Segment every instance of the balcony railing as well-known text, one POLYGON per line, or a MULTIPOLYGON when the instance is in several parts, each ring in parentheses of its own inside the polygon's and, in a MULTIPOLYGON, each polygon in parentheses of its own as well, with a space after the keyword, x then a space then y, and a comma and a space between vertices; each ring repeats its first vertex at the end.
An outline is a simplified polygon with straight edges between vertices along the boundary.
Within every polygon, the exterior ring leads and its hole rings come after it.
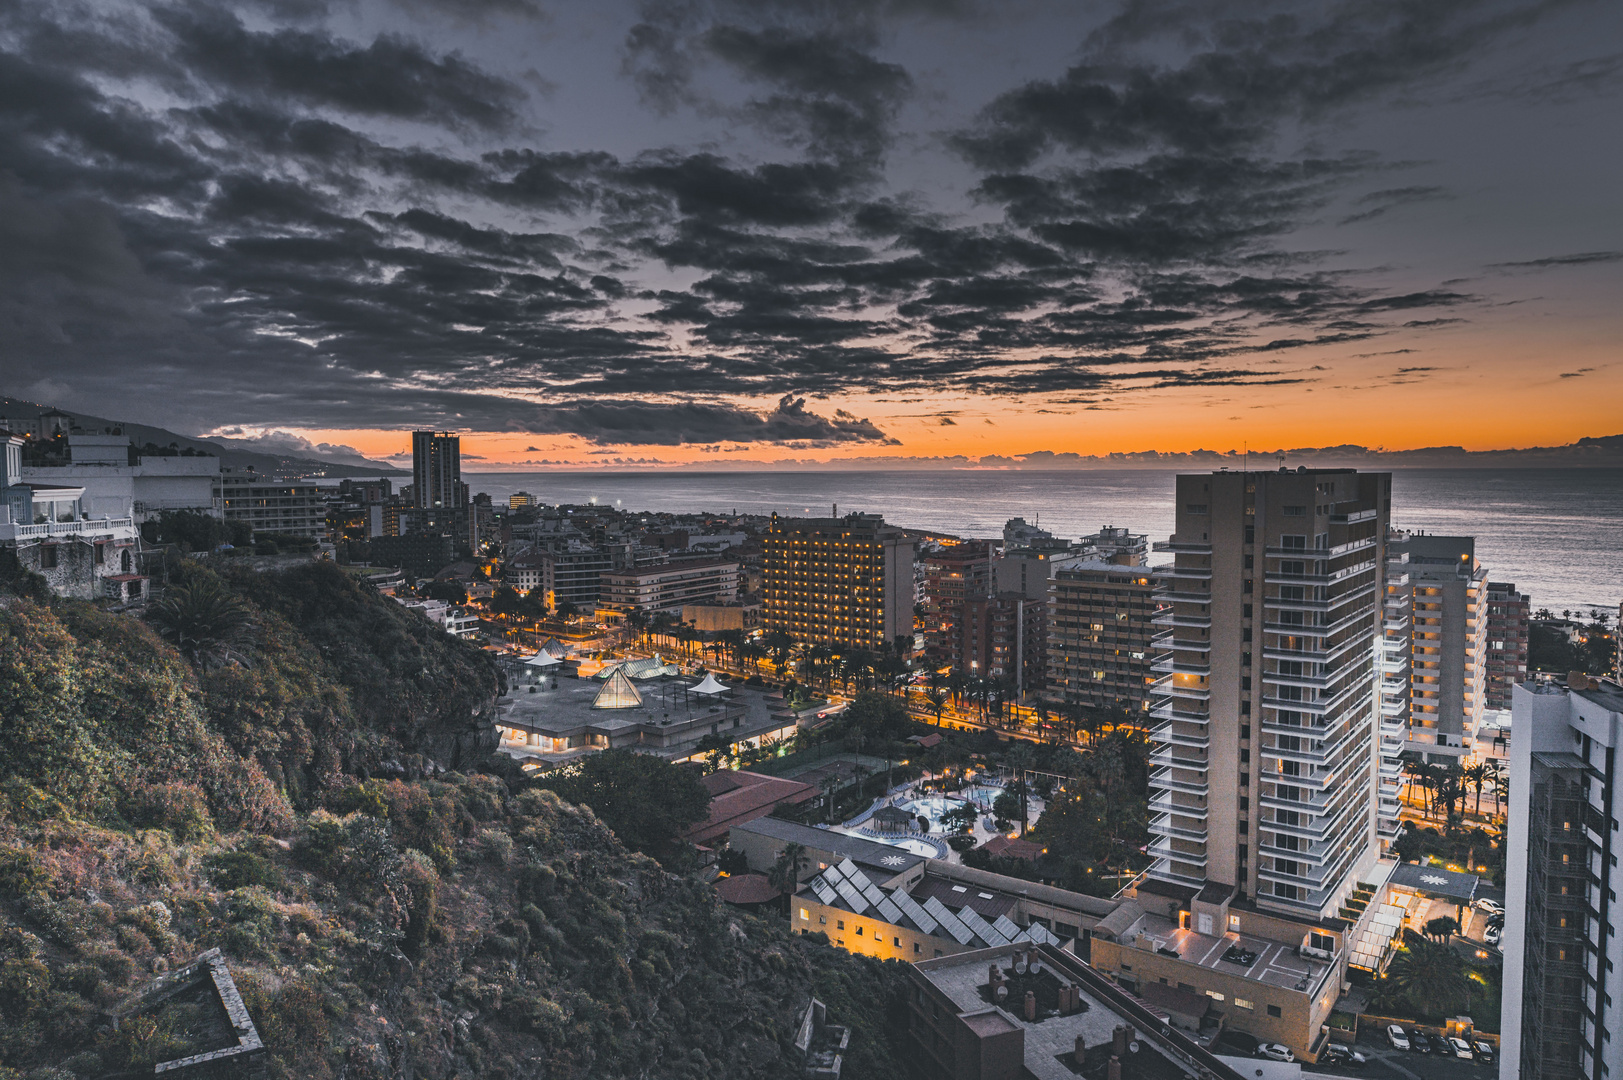
POLYGON ((107 535, 115 535, 121 532, 133 533, 135 526, 133 518, 121 517, 34 524, 0 523, 0 539, 20 540, 107 535))

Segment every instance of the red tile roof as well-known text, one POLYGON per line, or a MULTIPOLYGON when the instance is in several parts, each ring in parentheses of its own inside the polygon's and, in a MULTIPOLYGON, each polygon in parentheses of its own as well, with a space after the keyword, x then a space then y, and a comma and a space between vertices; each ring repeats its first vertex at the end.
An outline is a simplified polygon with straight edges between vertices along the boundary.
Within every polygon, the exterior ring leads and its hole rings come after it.
POLYGON ((1001 834, 989 840, 982 846, 982 850, 989 855, 1018 858, 1034 861, 1042 855, 1043 849, 1039 844, 1020 838, 1011 838, 1001 834))
POLYGON ((701 780, 712 795, 707 821, 693 827, 684 836, 694 844, 708 844, 725 836, 733 826, 764 817, 780 804, 797 805, 818 796, 818 789, 802 782, 742 771, 735 772, 723 770, 709 775, 701 780))

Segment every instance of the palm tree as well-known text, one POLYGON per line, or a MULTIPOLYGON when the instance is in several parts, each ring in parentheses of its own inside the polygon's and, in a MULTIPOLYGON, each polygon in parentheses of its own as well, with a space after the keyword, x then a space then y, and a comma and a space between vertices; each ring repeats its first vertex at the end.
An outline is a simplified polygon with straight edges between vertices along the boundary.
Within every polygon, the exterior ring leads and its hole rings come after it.
POLYGON ((1387 975, 1412 1003, 1426 1003, 1429 1012, 1454 1008, 1462 999, 1468 1002, 1470 983, 1464 972, 1464 961, 1452 950, 1414 935, 1410 937, 1404 948, 1391 961, 1387 975))
POLYGON ((1489 777, 1490 770, 1485 763, 1478 763, 1463 769, 1462 778, 1468 787, 1474 790, 1475 796, 1475 811, 1480 815, 1480 803, 1482 791, 1489 777))
POLYGON ((790 654, 794 648, 794 638, 784 630, 772 630, 762 638, 761 644, 766 652, 773 656, 776 665, 780 670, 787 662, 790 654))
POLYGON ((797 891, 801 873, 807 861, 803 845, 791 841, 785 847, 766 875, 769 884, 785 896, 786 905, 797 891))
POLYGON ((217 577, 199 574, 189 583, 169 588, 163 598, 149 607, 147 617, 161 636, 172 643, 194 665, 209 667, 229 662, 246 664, 244 651, 251 642, 255 625, 251 609, 217 577))
POLYGON ((926 689, 925 696, 935 714, 937 726, 940 726, 943 708, 948 698, 947 692, 943 686, 933 684, 926 689))

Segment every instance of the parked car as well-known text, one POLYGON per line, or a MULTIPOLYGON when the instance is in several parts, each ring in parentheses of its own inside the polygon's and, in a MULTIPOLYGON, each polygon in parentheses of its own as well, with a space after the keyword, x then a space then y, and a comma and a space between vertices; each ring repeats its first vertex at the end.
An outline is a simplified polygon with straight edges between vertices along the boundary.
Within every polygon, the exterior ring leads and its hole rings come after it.
POLYGON ((1470 1043, 1460 1037, 1451 1037, 1446 1041, 1455 1058, 1468 1061, 1474 1060, 1474 1055, 1470 1043))
POLYGON ((1410 1029, 1408 1034, 1411 1049, 1416 1052, 1424 1054, 1430 1054, 1433 1048, 1427 1035, 1417 1029, 1410 1029))
POLYGON ((1278 1043, 1264 1043, 1258 1048, 1257 1055, 1270 1060, 1289 1063, 1294 1061, 1294 1053, 1288 1046, 1278 1043))
POLYGON ((1256 1037, 1244 1032, 1230 1029, 1223 1032, 1217 1041, 1216 1048, 1220 1053, 1222 1049, 1231 1048, 1246 1056, 1256 1056, 1262 1043, 1256 1037))
POLYGON ((1407 1034, 1401 1026, 1394 1024, 1386 1027, 1386 1035, 1390 1045, 1395 1049, 1408 1051, 1411 1047, 1407 1034))
POLYGON ((1486 912, 1491 915, 1504 916, 1506 908, 1498 902, 1487 898, 1482 898, 1473 902, 1473 907, 1479 910, 1486 912))
POLYGON ((1242 966, 1250 966, 1257 960, 1257 954, 1237 946, 1231 946, 1224 953, 1222 959, 1227 962, 1238 964, 1242 966))
POLYGON ((1485 926, 1490 928, 1495 927, 1503 927, 1505 920, 1505 915, 1490 915, 1485 921, 1485 926))
POLYGON ((1477 1040, 1473 1045, 1474 1052, 1477 1060, 1484 1064, 1492 1064, 1496 1058, 1494 1047, 1485 1041, 1477 1040))
POLYGON ((1487 944, 1497 947, 1501 944, 1503 931, 1502 926, 1491 926, 1484 932, 1484 940, 1487 944))
POLYGON ((1367 1063, 1367 1057, 1360 1052, 1338 1043, 1330 1043, 1319 1056, 1319 1063, 1347 1067, 1361 1067, 1367 1063))

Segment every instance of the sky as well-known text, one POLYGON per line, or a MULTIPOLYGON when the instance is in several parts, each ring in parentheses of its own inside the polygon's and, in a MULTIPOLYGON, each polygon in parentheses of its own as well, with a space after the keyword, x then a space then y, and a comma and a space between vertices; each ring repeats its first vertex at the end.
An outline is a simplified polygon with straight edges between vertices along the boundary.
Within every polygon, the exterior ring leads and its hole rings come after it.
POLYGON ((1623 432, 1623 5, 1603 0, 1354 0, 1334 2, 939 0, 264 0, 155 3, 0 0, 0 393, 194 434, 387 458, 407 451, 410 428, 460 430, 468 468, 845 460, 1325 446, 1508 448, 1623 432))

